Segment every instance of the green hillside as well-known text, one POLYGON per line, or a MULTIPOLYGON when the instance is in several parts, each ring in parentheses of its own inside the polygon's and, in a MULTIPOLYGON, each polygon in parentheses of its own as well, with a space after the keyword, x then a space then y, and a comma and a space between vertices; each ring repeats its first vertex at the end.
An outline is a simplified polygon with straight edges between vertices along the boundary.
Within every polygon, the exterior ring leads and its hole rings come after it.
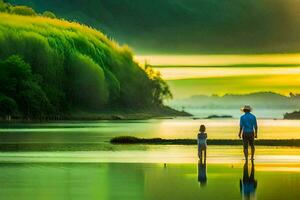
POLYGON ((136 111, 140 110, 163 109, 163 99, 171 96, 168 86, 151 68, 144 69, 134 62, 130 49, 126 46, 120 46, 115 42, 110 40, 102 33, 96 30, 80 24, 63 20, 54 19, 55 15, 51 13, 38 14, 30 8, 9 6, 0 2, 0 51, 0 115, 14 115, 29 118, 39 118, 47 116, 61 116, 76 110, 85 111, 132 110, 136 111))
POLYGON ((133 47, 137 53, 188 54, 211 53, 266 53, 289 52, 299 52, 300 48, 300 42, 299 35, 300 31, 299 20, 300 9, 298 0, 253 0, 249 1, 241 0, 232 0, 228 1, 216 0, 90 0, 86 1, 82 0, 5 0, 14 3, 32 6, 39 11, 51 10, 61 17, 78 21, 98 28, 104 31, 110 36, 133 47))

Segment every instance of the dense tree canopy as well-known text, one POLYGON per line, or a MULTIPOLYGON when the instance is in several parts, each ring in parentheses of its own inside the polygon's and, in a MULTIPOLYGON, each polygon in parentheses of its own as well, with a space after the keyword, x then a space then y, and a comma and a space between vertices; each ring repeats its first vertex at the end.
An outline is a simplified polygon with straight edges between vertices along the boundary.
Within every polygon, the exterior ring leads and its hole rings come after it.
POLYGON ((46 114, 51 111, 50 104, 48 99, 45 93, 42 89, 40 85, 41 77, 32 74, 31 67, 26 63, 18 56, 11 56, 4 61, 0 62, 0 100, 1 112, 3 116, 5 114, 10 115, 14 114, 17 110, 17 104, 18 106, 18 110, 22 113, 27 117, 40 117, 46 114))
MULTIPOLYGON (((27 117, 41 117, 45 115, 53 115, 65 113, 73 109, 90 110, 105 110, 113 108, 127 109, 143 109, 153 107, 161 107, 163 98, 170 96, 170 92, 164 81, 156 74, 144 69, 134 62, 130 49, 126 46, 121 47, 98 31, 79 24, 43 16, 38 14, 29 16, 27 12, 18 12, 17 16, 11 12, 5 13, 0 13, 0 64, 0 93, 4 104, 9 104, 12 109, 0 112, 14 113, 14 101, 19 113, 27 117)), ((6 5, 0 3, 0 10, 6 5)))

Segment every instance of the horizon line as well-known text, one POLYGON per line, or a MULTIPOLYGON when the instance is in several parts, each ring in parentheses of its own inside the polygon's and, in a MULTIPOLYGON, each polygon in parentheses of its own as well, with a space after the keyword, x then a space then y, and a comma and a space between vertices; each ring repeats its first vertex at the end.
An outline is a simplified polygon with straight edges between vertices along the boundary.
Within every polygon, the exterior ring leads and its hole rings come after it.
POLYGON ((246 65, 257 64, 270 64, 268 65, 277 64, 300 64, 300 53, 279 53, 277 54, 191 54, 187 55, 183 54, 159 54, 137 55, 134 56, 134 60, 140 64, 147 64, 155 66, 176 66, 180 65, 189 66, 200 66, 205 65, 203 66, 224 65, 233 65, 242 64, 246 65))

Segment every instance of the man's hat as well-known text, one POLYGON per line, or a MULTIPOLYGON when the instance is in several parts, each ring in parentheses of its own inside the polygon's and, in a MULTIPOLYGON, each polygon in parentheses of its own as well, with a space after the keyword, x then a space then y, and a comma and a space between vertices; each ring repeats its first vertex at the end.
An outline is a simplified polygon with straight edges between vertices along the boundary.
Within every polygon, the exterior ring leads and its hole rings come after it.
POLYGON ((241 107, 241 111, 245 112, 245 110, 249 111, 253 111, 252 110, 251 106, 247 105, 245 105, 242 109, 241 107))

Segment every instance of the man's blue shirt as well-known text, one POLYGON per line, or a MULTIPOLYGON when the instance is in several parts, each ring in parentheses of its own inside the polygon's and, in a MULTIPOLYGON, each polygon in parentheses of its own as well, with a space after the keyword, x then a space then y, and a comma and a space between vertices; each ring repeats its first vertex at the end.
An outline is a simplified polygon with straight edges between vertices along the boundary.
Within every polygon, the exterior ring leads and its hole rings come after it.
POLYGON ((257 121, 255 116, 249 112, 245 113, 242 117, 241 115, 240 122, 240 126, 242 129, 244 134, 245 133, 253 133, 255 128, 257 128, 257 121))

